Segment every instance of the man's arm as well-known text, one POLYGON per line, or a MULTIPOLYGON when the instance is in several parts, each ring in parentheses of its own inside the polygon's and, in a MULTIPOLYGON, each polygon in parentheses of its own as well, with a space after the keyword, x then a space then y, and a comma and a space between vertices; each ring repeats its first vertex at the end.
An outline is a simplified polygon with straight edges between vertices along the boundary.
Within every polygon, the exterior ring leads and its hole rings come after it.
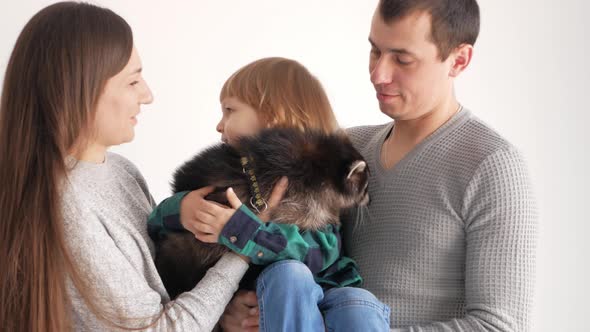
POLYGON ((435 322, 425 325, 395 329, 391 331, 463 331, 467 332, 480 331, 529 331, 531 327, 530 315, 533 299, 537 237, 538 231, 537 212, 527 169, 519 153, 513 149, 499 150, 483 161, 471 180, 465 192, 462 213, 465 223, 466 240, 465 285, 466 313, 464 317, 444 322, 435 322))

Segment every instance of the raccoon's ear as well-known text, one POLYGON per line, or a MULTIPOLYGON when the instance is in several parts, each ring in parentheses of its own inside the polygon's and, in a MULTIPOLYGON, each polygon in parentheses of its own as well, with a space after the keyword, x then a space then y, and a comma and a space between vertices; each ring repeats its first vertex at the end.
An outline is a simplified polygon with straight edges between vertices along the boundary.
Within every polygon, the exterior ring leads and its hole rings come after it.
POLYGON ((367 167, 366 162, 362 160, 358 160, 351 163, 350 170, 346 179, 346 183, 352 187, 350 187, 353 191, 357 191, 366 180, 367 175, 365 171, 367 167))
POLYGON ((351 166, 349 173, 347 177, 347 180, 351 179, 354 175, 358 173, 359 174, 364 172, 367 166, 365 161, 361 160, 357 160, 352 163, 351 166))

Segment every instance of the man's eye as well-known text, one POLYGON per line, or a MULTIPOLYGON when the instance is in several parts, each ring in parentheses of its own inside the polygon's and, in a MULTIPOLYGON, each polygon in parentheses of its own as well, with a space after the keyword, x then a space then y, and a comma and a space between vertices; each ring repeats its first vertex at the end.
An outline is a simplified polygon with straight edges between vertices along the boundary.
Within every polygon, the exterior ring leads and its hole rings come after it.
POLYGON ((403 58, 401 57, 397 57, 396 61, 401 65, 408 65, 412 63, 413 61, 410 59, 403 58))

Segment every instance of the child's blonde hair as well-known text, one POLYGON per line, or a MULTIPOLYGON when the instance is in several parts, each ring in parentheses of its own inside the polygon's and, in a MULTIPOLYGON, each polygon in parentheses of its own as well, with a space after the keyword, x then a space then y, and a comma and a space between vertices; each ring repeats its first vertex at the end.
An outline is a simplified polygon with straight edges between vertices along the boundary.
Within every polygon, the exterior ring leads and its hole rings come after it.
POLYGON ((220 94, 220 100, 229 97, 236 97, 255 109, 263 126, 274 127, 293 127, 301 130, 314 129, 327 133, 334 133, 339 127, 326 94, 320 82, 301 64, 293 60, 277 57, 259 59, 243 67, 234 73, 225 83, 220 94))

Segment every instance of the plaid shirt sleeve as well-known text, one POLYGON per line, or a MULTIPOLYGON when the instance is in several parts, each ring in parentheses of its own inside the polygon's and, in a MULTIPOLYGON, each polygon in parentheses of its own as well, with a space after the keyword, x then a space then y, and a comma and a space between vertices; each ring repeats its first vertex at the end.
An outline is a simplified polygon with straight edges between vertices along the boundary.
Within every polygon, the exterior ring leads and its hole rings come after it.
POLYGON ((362 280, 358 273, 358 269, 354 261, 349 258, 341 256, 341 240, 339 226, 329 225, 318 231, 300 231, 298 226, 289 224, 265 223, 260 221, 257 216, 243 204, 230 219, 220 234, 219 242, 227 246, 234 251, 250 258, 252 263, 259 265, 266 265, 280 260, 291 259, 300 261, 307 265, 320 284, 335 286, 352 286, 360 284, 362 280))
POLYGON ((153 209, 148 219, 148 234, 155 242, 161 235, 166 233, 169 231, 183 231, 185 230, 180 221, 180 201, 191 191, 182 191, 164 200, 153 209))
MULTIPOLYGON (((302 231, 295 225, 271 223, 264 223, 243 204, 234 214, 227 223, 220 234, 219 243, 223 244, 239 254, 249 257, 252 263, 259 265, 267 265, 281 260, 292 259, 300 261, 307 265, 316 278, 317 282, 323 285, 334 286, 356 286, 362 282, 355 262, 349 258, 340 256, 341 248, 341 240, 339 226, 329 225, 323 229, 316 231, 302 231)), ((153 210, 148 219, 148 233, 153 240, 157 240, 161 235, 171 231, 185 231, 180 221, 180 204, 182 200, 189 192, 185 191, 176 194, 164 200, 153 210)))

